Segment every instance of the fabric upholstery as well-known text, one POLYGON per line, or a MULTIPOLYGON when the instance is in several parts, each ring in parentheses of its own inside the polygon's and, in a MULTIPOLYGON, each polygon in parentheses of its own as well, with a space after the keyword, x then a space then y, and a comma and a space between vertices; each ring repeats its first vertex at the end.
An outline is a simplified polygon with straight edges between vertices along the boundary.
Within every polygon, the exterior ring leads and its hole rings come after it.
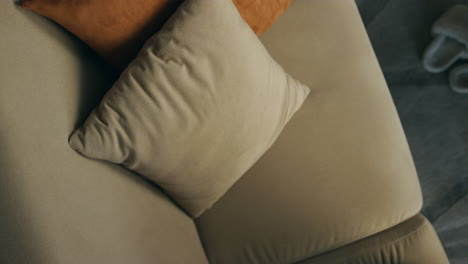
POLYGON ((259 158, 271 145, 280 133, 286 123, 300 106, 309 92, 308 88, 290 77, 271 57, 257 37, 242 19, 231 0, 192 0, 183 3, 160 32, 148 41, 138 57, 131 64, 82 127, 71 136, 70 145, 85 156, 122 164, 159 185, 193 217, 197 217, 216 202, 259 158))
MULTIPOLYGON (((314 260, 315 252, 327 253, 337 252, 338 263, 347 263, 338 256, 359 243, 374 244, 371 233, 399 229, 397 213, 402 215, 405 233, 414 234, 405 243, 405 264, 445 264, 444 255, 433 232, 426 221, 416 230, 419 224, 406 225, 418 211, 420 200, 413 173, 405 173, 411 166, 406 162, 408 155, 394 110, 352 0, 330 0, 326 1, 294 0, 292 9, 261 38, 278 62, 295 76, 314 87, 305 104, 291 121, 281 137, 263 160, 235 185, 233 189, 197 222, 204 244, 214 260, 214 243, 221 243, 222 250, 230 240, 236 259, 243 251, 233 241, 245 238, 244 246, 250 250, 271 248, 280 250, 269 254, 287 255, 298 260, 314 260), (300 170, 307 172, 314 179, 301 182, 300 170), (232 237, 215 236, 217 230, 232 237), (207 230, 210 222, 216 223, 212 230, 207 230), (300 160, 287 165, 300 156, 300 160)), ((9 1, 0 7, 0 35, 0 123, 0 263, 16 264, 151 263, 207 263, 192 222, 158 190, 119 166, 84 159, 67 147, 67 137, 88 115, 114 81, 111 71, 72 36, 45 19, 16 8, 9 1)), ((258 251, 249 251, 252 261, 236 263, 258 263, 258 251)), ((325 258, 320 264, 334 263, 325 258)))
POLYGON ((48 17, 60 24, 86 43, 112 65, 119 69, 124 69, 128 64, 137 54, 146 40, 157 31, 158 31, 183 0, 115 0, 111 1, 95 0, 24 0, 20 1, 22 7, 29 9, 48 17))
POLYGON ((420 214, 390 229, 336 250, 331 251, 319 256, 297 263, 298 264, 340 264, 344 263, 349 264, 415 264, 422 263, 435 264, 448 264, 449 262, 438 237, 430 222, 420 214))
MULTIPOLYGON (((152 35, 157 32, 183 0, 115 0, 111 1, 95 0, 21 0, 21 6, 44 15, 62 25, 93 48, 99 54, 118 69, 124 69, 137 54, 145 41, 152 35)), ((234 0, 242 15, 256 33, 260 34, 267 30, 289 5, 292 0, 234 0)))
POLYGON ((107 163, 91 161, 79 155, 68 146, 67 141, 69 135, 97 104, 105 90, 110 88, 115 78, 104 64, 94 57, 93 53, 61 28, 39 16, 15 6, 12 1, 4 1, 0 10, 0 34, 3 38, 0 42, 0 238, 0 263, 17 264, 51 264, 154 263, 207 264, 193 221, 160 191, 121 167, 107 163))
POLYGON ((410 152, 392 100, 353 0, 336 0, 322 1, 296 0, 272 28, 261 37, 265 45, 275 59, 292 75, 311 87, 311 94, 284 129, 281 135, 272 147, 213 207, 196 220, 200 235, 211 263, 294 263, 315 255, 341 247, 394 226, 414 216, 419 212, 422 202, 419 184, 410 152))
POLYGON ((275 22, 286 10, 289 6, 293 0, 232 0, 235 4, 241 15, 244 19, 251 27, 256 34, 259 35, 263 33, 269 29, 275 22))

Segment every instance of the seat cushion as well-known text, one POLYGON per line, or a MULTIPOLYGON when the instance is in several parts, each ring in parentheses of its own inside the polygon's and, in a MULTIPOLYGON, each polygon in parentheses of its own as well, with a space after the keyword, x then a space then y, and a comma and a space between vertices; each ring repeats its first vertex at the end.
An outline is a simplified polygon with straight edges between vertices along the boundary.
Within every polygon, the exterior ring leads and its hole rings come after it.
POLYGON ((0 34, 2 38, 0 44, 0 263, 18 264, 27 263, 43 264, 154 263, 207 263, 195 226, 192 220, 160 191, 121 167, 103 162, 91 161, 79 155, 68 146, 67 137, 98 103, 105 90, 111 87, 115 77, 88 49, 63 29, 35 14, 15 7, 12 1, 5 1, 0 9, 0 34))
POLYGON ((442 245, 434 229, 429 221, 423 216, 419 214, 408 220, 389 229, 369 237, 333 251, 308 259, 296 264, 339 264, 343 263, 350 264, 386 264, 390 263, 397 264, 425 264, 429 263, 440 264, 448 264, 449 262, 442 245))
POLYGON ((289 72, 312 89, 304 104, 294 116, 272 148, 241 178, 226 195, 196 221, 201 238, 211 263, 293 263, 324 252, 343 246, 391 227, 417 214, 421 207, 421 192, 411 155, 391 97, 353 0, 333 0, 325 1, 295 0, 288 10, 268 32, 261 37, 273 57, 289 72))

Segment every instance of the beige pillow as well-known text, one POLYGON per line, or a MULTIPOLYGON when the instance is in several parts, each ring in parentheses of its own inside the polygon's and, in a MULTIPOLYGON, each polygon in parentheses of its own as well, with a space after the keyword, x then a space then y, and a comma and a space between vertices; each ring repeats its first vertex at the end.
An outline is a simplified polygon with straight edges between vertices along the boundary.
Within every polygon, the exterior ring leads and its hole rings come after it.
POLYGON ((190 0, 183 3, 161 31, 150 39, 138 56, 125 71, 82 127, 74 132, 70 139, 70 146, 87 157, 105 160, 121 164, 158 184, 193 217, 197 217, 214 204, 261 156, 272 144, 296 110, 300 107, 309 92, 308 88, 288 75, 270 56, 255 34, 241 17, 231 0, 190 0))

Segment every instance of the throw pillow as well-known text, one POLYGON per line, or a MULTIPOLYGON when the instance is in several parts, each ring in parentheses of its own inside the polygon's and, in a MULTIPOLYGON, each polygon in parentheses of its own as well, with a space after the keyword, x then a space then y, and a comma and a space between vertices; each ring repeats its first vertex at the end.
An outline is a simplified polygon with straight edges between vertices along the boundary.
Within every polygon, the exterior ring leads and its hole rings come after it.
POLYGON ((171 197, 193 217, 197 217, 210 207, 263 155, 276 139, 290 118, 302 104, 309 92, 307 87, 291 77, 273 59, 257 37, 242 18, 231 0, 190 0, 183 3, 158 34, 152 37, 82 126, 71 135, 69 143, 71 147, 88 157, 119 163, 160 185, 171 197))

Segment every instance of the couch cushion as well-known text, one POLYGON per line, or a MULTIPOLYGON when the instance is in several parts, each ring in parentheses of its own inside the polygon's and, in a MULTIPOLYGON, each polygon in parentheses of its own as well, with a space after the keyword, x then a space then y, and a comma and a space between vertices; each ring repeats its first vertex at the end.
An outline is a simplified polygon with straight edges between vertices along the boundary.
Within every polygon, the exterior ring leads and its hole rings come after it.
POLYGON ((196 222, 209 259, 213 263, 292 263, 339 247, 389 228, 417 214, 421 206, 421 192, 409 149, 391 97, 353 0, 333 0, 325 1, 295 0, 290 8, 262 38, 272 55, 288 72, 311 87, 311 93, 300 110, 295 115, 274 145, 251 170, 247 172, 233 188, 196 222))
POLYGON ((12 1, 5 1, 0 9, 0 34, 2 38, 0 44, 0 263, 70 264, 95 263, 207 263, 193 221, 158 190, 126 170, 118 166, 86 159, 70 149, 67 142, 68 136, 98 103, 104 90, 110 88, 115 77, 94 56, 90 51, 62 29, 38 15, 15 7, 12 1))
POLYGON ((408 220, 389 229, 369 237, 333 251, 302 261, 296 264, 339 264, 343 263, 350 264, 408 264, 426 264, 430 263, 439 264, 448 264, 449 262, 437 234, 429 221, 423 216, 419 214, 408 220))

